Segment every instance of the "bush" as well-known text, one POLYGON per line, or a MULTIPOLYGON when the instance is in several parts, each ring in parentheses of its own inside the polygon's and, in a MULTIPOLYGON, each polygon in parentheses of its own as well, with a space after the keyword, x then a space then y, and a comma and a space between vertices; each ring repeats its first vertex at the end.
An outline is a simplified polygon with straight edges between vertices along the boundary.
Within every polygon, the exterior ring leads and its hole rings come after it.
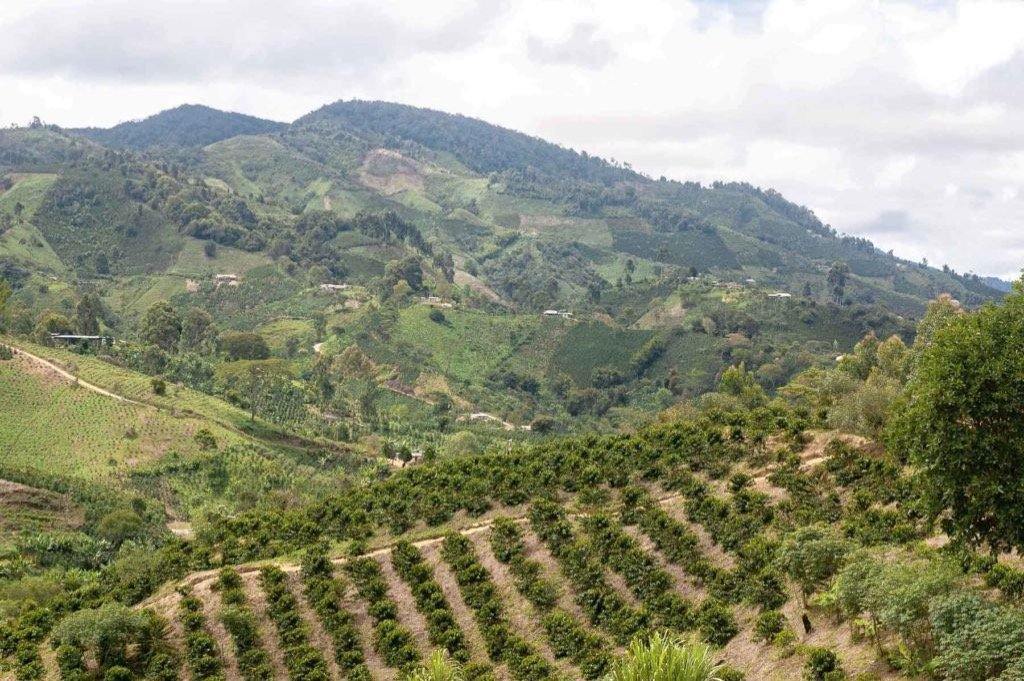
POLYGON ((436 308, 432 308, 429 313, 429 319, 434 322, 439 324, 443 324, 446 320, 446 318, 442 311, 436 308))
POLYGON ((738 633, 739 629, 731 610, 724 604, 713 599, 708 599, 702 603, 697 612, 696 620, 701 636, 708 642, 717 646, 723 646, 727 643, 738 633))
POLYGON ((754 625, 754 630, 755 640, 766 642, 774 641, 777 635, 789 627, 788 621, 784 615, 778 610, 768 610, 759 614, 754 625))
POLYGON ((807 681, 830 681, 843 678, 838 656, 831 649, 822 647, 812 647, 809 652, 804 667, 803 678, 807 681))
POLYGON ((165 380, 160 378, 151 378, 151 385, 153 394, 160 396, 164 396, 166 393, 167 385, 165 380))

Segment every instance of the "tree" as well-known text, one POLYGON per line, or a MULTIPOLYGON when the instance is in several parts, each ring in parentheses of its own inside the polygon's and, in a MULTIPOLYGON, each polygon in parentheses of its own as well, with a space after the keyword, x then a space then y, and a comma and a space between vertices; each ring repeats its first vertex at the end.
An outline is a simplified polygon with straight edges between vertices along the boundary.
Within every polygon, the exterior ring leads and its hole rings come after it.
POLYGON ((37 342, 48 346, 52 341, 51 334, 68 334, 73 333, 73 327, 70 321, 64 316, 50 310, 45 310, 38 316, 35 328, 35 335, 37 342))
POLYGON ((260 334, 247 332, 229 332, 221 335, 219 339, 220 350, 224 353, 229 361, 248 360, 262 360, 270 357, 270 350, 265 340, 260 334))
POLYGON ((182 331, 182 321, 177 311, 168 303, 163 300, 152 305, 147 311, 141 323, 141 334, 143 341, 156 346, 167 352, 173 352, 177 345, 182 331))
POLYGON ((6 304, 12 294, 12 290, 7 281, 0 276, 0 317, 2 317, 6 308, 6 304))
POLYGON ((182 327, 180 341, 182 349, 189 351, 208 352, 214 347, 216 336, 216 330, 212 316, 204 310, 193 307, 186 311, 182 320, 182 327))
POLYGON ((1021 396, 1024 392, 1024 283, 1018 281, 1003 305, 988 305, 973 313, 951 313, 930 330, 922 348, 915 344, 916 359, 899 408, 889 427, 888 443, 895 452, 917 464, 932 512, 942 519, 946 532, 975 545, 985 544, 994 552, 1015 548, 1024 551, 1024 479, 1019 472, 1024 468, 1024 420, 1020 416, 1021 396))
POLYGON ((839 261, 835 261, 832 265, 827 274, 826 281, 831 292, 833 301, 838 305, 842 304, 845 294, 845 288, 850 270, 849 266, 845 262, 839 261))
POLYGON ((805 606, 809 594, 827 582, 842 566, 850 545, 842 538, 825 526, 816 525, 801 528, 795 531, 785 543, 781 555, 782 565, 789 577, 800 586, 802 599, 805 606))
POLYGON ((686 644, 670 636, 660 633, 654 633, 646 641, 639 639, 633 641, 625 656, 616 661, 610 673, 605 677, 605 681, 720 681, 723 667, 716 663, 714 654, 708 646, 701 644, 686 644))
POLYGON ((98 335, 100 330, 98 317, 101 313, 101 304, 97 295, 93 293, 87 293, 80 298, 76 307, 76 326, 79 334, 88 335, 98 335))

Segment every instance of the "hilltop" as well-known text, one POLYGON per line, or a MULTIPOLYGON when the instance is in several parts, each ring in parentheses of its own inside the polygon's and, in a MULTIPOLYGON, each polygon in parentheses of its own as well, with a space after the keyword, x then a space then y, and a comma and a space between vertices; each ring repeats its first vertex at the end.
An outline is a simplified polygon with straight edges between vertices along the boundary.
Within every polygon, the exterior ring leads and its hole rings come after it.
POLYGON ((281 130, 284 124, 234 112, 225 112, 202 105, 186 104, 159 113, 141 120, 121 123, 111 128, 85 128, 72 131, 107 147, 141 150, 157 147, 169 148, 178 147, 199 147, 240 135, 255 135, 269 133, 281 130))

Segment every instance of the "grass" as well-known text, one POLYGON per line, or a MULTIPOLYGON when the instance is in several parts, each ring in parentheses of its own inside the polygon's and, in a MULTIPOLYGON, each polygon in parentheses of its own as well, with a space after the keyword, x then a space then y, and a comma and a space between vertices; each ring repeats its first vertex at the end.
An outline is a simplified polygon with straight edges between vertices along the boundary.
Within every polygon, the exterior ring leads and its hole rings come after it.
POLYGON ((554 376, 564 373, 568 375, 579 385, 589 385, 592 371, 599 367, 608 367, 626 371, 633 355, 652 335, 651 331, 619 329, 596 322, 583 322, 572 326, 552 356, 548 372, 554 376))
POLYGON ((2 466, 18 470, 30 470, 91 480, 115 481, 121 473, 134 467, 160 458, 172 451, 185 455, 199 453, 193 435, 202 427, 209 428, 219 440, 226 443, 241 442, 245 439, 236 433, 196 416, 174 415, 165 410, 123 402, 96 393, 59 378, 52 372, 25 358, 0 362, 0 412, 5 416, 0 422, 0 447, 2 466))
POLYGON ((36 345, 19 340, 13 344, 22 347, 27 351, 54 362, 86 382, 101 387, 124 397, 157 407, 162 411, 188 418, 195 418, 210 423, 233 434, 232 441, 247 442, 258 440, 271 447, 282 447, 287 437, 281 430, 259 421, 252 421, 247 412, 215 397, 181 386, 170 386, 166 395, 160 396, 153 394, 150 377, 114 365, 91 356, 79 355, 63 349, 36 345))

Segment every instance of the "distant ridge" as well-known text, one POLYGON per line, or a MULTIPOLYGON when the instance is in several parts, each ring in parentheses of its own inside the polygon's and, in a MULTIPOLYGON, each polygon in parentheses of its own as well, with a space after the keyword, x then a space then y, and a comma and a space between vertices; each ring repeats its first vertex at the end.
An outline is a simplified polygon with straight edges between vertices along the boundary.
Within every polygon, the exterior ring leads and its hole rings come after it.
POLYGON ((223 111, 202 105, 186 104, 156 114, 139 121, 132 121, 121 123, 111 128, 86 128, 73 131, 103 145, 117 148, 144 149, 158 147, 200 147, 240 135, 255 135, 275 132, 285 128, 286 124, 237 113, 223 111))

